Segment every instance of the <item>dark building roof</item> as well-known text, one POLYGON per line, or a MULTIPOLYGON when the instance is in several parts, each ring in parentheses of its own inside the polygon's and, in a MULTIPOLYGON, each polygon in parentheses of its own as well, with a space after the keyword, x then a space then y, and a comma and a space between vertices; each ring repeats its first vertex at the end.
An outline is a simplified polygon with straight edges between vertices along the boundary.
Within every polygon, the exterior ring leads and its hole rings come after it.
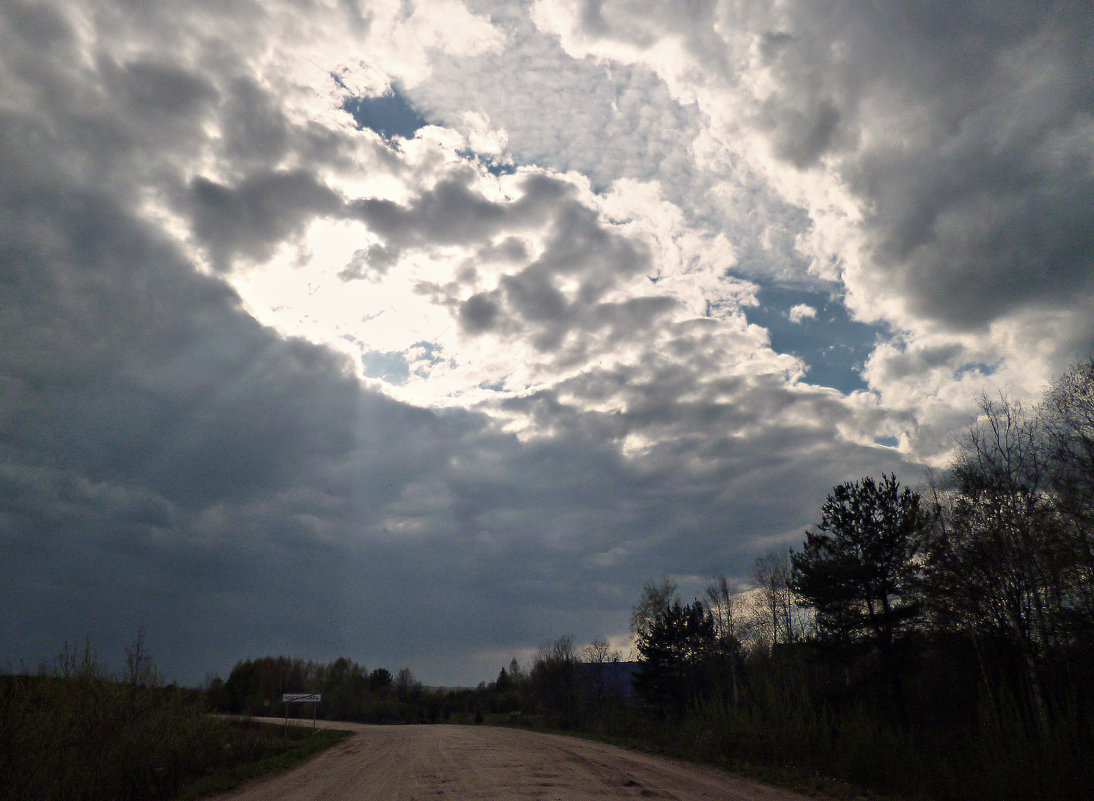
POLYGON ((628 698, 633 695, 633 678, 640 668, 640 663, 635 661, 624 662, 580 663, 579 670, 584 677, 593 682, 603 682, 603 686, 607 691, 617 693, 628 698))

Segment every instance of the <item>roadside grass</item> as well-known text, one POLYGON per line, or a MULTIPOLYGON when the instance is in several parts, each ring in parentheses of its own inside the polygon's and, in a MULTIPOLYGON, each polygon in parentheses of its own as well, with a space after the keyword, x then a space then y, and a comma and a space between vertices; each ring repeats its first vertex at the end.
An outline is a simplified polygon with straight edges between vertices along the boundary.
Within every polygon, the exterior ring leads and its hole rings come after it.
POLYGON ((288 768, 350 736, 351 732, 313 730, 294 727, 283 733, 281 726, 225 719, 209 715, 201 692, 163 685, 138 639, 121 674, 112 674, 103 667, 89 646, 64 651, 51 667, 43 667, 34 675, 0 675, 0 798, 9 801, 165 801, 177 798, 195 799, 231 789, 251 779, 288 768))
POLYGON ((551 726, 542 714, 523 715, 518 721, 510 720, 507 715, 489 714, 483 720, 483 724, 576 737, 692 764, 718 768, 762 783, 796 792, 823 801, 907 801, 906 797, 893 796, 879 793, 857 784, 790 765, 763 764, 718 755, 705 748, 697 748, 678 732, 664 729, 642 731, 643 727, 634 721, 632 732, 624 734, 551 726))
POLYGON ((215 795, 230 792, 249 782, 286 771, 353 736, 353 731, 332 729, 312 729, 294 725, 284 729, 276 724, 246 720, 225 721, 228 736, 226 743, 236 754, 238 760, 224 766, 187 784, 175 798, 179 801, 195 801, 215 795))

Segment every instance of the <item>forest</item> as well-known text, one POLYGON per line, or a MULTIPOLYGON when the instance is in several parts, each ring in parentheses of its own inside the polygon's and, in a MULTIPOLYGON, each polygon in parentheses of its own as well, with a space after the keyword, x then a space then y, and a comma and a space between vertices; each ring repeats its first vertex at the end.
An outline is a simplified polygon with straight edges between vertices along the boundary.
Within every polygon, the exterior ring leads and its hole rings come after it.
POLYGON ((206 691, 214 708, 244 714, 274 713, 280 692, 322 691, 324 716, 375 722, 501 722, 580 732, 828 790, 841 784, 903 798, 960 799, 1073 799, 1094 797, 1094 775, 1089 758, 1094 739, 1094 358, 1076 364, 1054 382, 1038 405, 1027 408, 1003 395, 982 398, 978 420, 959 436, 953 462, 912 489, 890 475, 849 480, 834 487, 800 546, 758 558, 749 581, 738 585, 714 576, 702 596, 685 601, 669 578, 644 585, 630 619, 637 660, 626 660, 603 640, 580 649, 566 635, 542 647, 529 666, 513 662, 475 690, 424 689, 408 671, 367 670, 346 658, 325 665, 282 657, 240 662, 226 681, 214 680, 206 691))

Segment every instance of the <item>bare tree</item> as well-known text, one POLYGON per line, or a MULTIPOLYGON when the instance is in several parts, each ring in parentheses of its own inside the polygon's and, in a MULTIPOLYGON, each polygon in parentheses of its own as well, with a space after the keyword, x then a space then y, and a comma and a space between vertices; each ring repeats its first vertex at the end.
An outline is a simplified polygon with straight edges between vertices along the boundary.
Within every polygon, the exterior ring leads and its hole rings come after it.
POLYGON ((753 566, 752 578, 759 592, 761 604, 764 611, 762 627, 773 649, 779 643, 791 643, 801 638, 804 632, 802 613, 796 602, 790 586, 790 562, 788 553, 772 551, 758 558, 753 566))
POLYGON ((717 575, 705 588, 706 605, 712 616, 718 637, 737 636, 735 615, 736 593, 730 591, 728 580, 724 575, 717 575))
POLYGON ((1086 626, 1094 626, 1094 356, 1070 368, 1057 380, 1047 395, 1041 410, 1044 449, 1049 481, 1055 493, 1060 510, 1070 522, 1069 532, 1076 554, 1079 571, 1074 583, 1083 605, 1083 620, 1086 626))
POLYGON ((592 664, 604 664, 613 663, 621 661, 621 653, 617 650, 612 649, 610 645, 606 639, 596 639, 582 649, 582 659, 585 663, 592 664))
POLYGON ((923 595, 937 622, 969 632, 977 643, 1003 634, 1013 645, 1024 667, 1029 700, 1039 726, 1047 727, 1047 710, 1039 667, 1060 644, 1061 605, 1066 597, 1068 548, 1055 502, 1048 490, 1046 465, 1038 417, 1028 414, 1021 405, 1002 396, 996 400, 985 397, 981 401, 981 419, 962 439, 952 468, 958 490, 937 507, 941 515, 935 534, 927 539, 927 592, 923 595))
POLYGON ((656 619, 657 615, 667 609, 674 600, 678 600, 676 583, 666 576, 658 582, 649 579, 644 585, 639 601, 632 609, 630 628, 631 633, 640 639, 643 634, 648 632, 652 622, 656 619))
POLYGON ((574 648, 572 636, 563 636, 540 648, 534 659, 529 678, 533 692, 539 704, 554 725, 574 725, 578 709, 578 655, 574 648))
POLYGON ((735 707, 739 703, 740 693, 740 682, 738 672, 738 664, 741 641, 739 625, 735 612, 737 593, 731 592, 727 578, 723 575, 718 575, 705 589, 707 609, 713 621, 714 625, 719 655, 728 675, 732 703, 735 707))
POLYGON ((610 686, 609 666, 619 663, 622 657, 620 651, 613 649, 606 639, 597 639, 583 648, 581 653, 583 662, 588 666, 585 673, 592 692, 592 700, 593 713, 597 715, 603 715, 608 707, 610 686))

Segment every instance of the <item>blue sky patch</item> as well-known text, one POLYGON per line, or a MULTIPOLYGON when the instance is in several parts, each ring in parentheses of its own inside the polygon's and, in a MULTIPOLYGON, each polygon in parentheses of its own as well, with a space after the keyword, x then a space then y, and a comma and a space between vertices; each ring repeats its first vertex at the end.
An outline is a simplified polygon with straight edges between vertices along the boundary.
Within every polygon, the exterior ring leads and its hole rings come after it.
POLYGON ((411 139, 419 129, 430 123, 421 115, 397 89, 392 88, 387 94, 373 97, 350 97, 341 106, 353 117, 358 129, 369 128, 388 140, 398 137, 411 139))
POLYGON ((481 154, 469 149, 457 150, 457 155, 481 165, 486 171, 496 176, 514 174, 517 168, 515 164, 510 161, 504 161, 493 155, 481 154))
MULTIPOLYGON (((422 340, 414 343, 409 350, 402 353, 405 354, 412 351, 414 368, 412 373, 421 378, 429 378, 429 368, 444 362, 443 349, 439 344, 422 340)), ((447 363, 452 367, 457 366, 450 358, 447 363)))
POLYGON ((861 371, 877 340, 888 332, 888 327, 860 323, 851 319, 847 309, 839 298, 828 292, 759 282, 761 287, 757 295, 759 305, 742 307, 747 321, 768 329, 773 349, 802 359, 807 366, 806 380, 815 385, 831 387, 845 393, 868 388, 861 371), (791 314, 794 307, 802 307, 797 315, 791 314))
POLYGON ((363 372, 368 377, 380 379, 392 385, 401 386, 407 382, 410 374, 409 365, 401 352, 395 351, 382 352, 378 351, 370 351, 362 355, 363 372))

